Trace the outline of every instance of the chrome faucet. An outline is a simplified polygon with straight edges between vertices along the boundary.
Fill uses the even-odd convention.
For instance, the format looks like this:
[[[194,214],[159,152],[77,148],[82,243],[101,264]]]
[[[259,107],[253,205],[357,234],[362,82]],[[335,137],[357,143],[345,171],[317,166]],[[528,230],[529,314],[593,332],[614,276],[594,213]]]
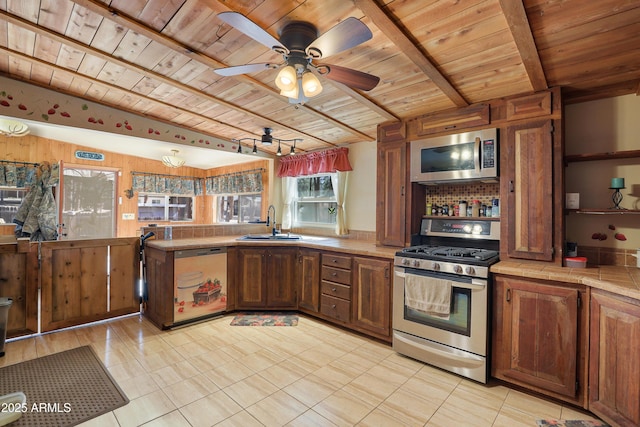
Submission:
[[[273,211],[273,218],[272,235],[275,236],[276,234],[276,211],[274,205],[269,205],[267,213],[266,224],[267,227],[271,226],[270,225],[270,213],[272,209]]]

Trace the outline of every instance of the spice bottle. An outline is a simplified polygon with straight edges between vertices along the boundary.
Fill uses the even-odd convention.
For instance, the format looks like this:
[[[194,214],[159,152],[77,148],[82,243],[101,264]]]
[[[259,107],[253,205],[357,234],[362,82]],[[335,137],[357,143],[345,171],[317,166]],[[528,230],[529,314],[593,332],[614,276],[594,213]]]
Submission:
[[[459,216],[462,217],[466,217],[467,215],[467,202],[463,200],[460,200],[459,205]]]
[[[479,217],[480,215],[480,201],[478,200],[473,200],[472,205],[472,217]]]

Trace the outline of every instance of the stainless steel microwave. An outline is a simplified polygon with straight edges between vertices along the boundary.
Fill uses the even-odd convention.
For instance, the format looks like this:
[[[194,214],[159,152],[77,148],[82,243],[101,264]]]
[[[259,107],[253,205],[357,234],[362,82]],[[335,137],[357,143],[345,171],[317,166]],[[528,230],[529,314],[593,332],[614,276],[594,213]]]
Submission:
[[[490,181],[495,181],[499,175],[499,169],[498,132],[497,128],[492,128],[425,139],[410,142],[410,182],[430,183],[479,180]]]

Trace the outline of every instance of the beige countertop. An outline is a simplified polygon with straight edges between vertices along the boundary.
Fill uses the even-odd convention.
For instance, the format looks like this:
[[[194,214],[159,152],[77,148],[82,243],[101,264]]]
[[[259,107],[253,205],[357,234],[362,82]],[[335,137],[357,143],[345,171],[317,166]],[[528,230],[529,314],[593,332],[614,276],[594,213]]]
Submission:
[[[561,267],[541,262],[529,261],[502,261],[491,266],[491,272],[495,273],[528,278],[558,281],[569,283],[583,284],[592,288],[608,291],[620,295],[640,299],[640,268],[619,266],[588,266],[584,268],[577,268]]]
[[[168,240],[148,240],[144,243],[149,247],[170,251],[205,248],[215,246],[223,246],[227,247],[234,246],[252,247],[263,246],[300,247],[347,253],[357,255],[386,258],[392,260],[399,248],[382,247],[376,246],[374,242],[344,238],[337,238],[317,236],[310,236],[302,235],[300,240],[238,240],[239,236],[222,236]]]

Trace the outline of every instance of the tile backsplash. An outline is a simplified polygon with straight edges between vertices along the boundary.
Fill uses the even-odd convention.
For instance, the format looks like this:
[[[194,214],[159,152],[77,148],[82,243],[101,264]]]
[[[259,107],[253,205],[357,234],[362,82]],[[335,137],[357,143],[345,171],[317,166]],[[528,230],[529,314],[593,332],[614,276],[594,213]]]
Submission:
[[[468,183],[464,184],[443,184],[431,186],[426,186],[426,193],[425,208],[427,203],[431,203],[439,206],[446,205],[458,204],[460,200],[465,200],[469,204],[474,200],[479,200],[482,204],[491,205],[492,199],[499,198],[500,188],[500,183]]]
[[[608,265],[634,267],[638,266],[636,257],[637,251],[636,249],[604,248],[606,247],[579,246],[578,249],[578,256],[586,257],[588,265]]]

